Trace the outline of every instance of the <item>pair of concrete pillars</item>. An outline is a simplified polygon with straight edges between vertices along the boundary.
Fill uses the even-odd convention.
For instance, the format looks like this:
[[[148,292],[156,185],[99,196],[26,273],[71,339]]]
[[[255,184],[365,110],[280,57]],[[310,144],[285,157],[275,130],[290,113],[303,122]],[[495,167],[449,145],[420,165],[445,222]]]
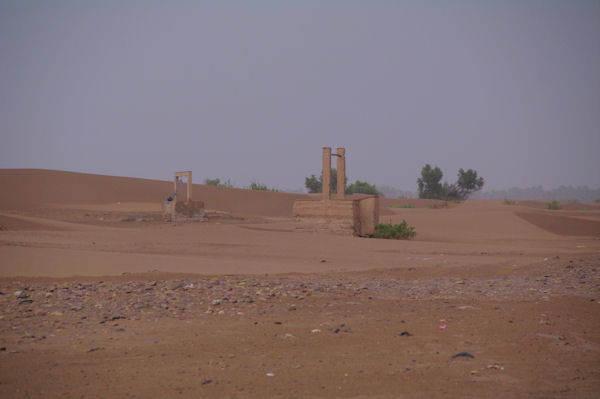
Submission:
[[[331,200],[331,162],[332,152],[331,147],[323,147],[323,157],[322,180],[322,184],[323,200]],[[345,200],[345,193],[346,173],[345,166],[346,162],[345,157],[345,148],[337,148],[337,154],[333,155],[337,157],[337,200]]]
[[[332,154],[330,147],[323,147],[322,192],[322,200],[296,200],[293,209],[296,230],[316,232],[325,231],[343,235],[367,236],[373,234],[379,218],[379,198],[375,196],[363,196],[359,198],[347,199],[345,193],[346,169],[345,148],[337,148],[337,154]],[[331,198],[331,156],[337,156],[337,198]]]
[[[180,177],[187,177],[187,189],[186,202],[190,202],[191,201],[192,189],[192,172],[190,171],[184,171],[182,172],[174,172],[174,196],[175,196],[174,200],[177,201],[178,186],[178,182]]]
[[[190,171],[174,172],[174,198],[170,201],[165,201],[163,204],[163,212],[165,219],[172,221],[185,220],[195,220],[202,221],[206,220],[204,216],[204,201],[192,201],[192,172]],[[186,201],[179,200],[179,194],[178,185],[180,178],[184,178],[185,176],[187,179]]]

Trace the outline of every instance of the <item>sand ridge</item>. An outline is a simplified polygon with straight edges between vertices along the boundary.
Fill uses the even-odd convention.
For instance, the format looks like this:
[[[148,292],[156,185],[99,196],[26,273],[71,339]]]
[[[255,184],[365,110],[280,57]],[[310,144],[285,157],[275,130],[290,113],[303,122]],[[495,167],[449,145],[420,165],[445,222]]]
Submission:
[[[10,169],[0,169],[0,185],[3,191],[0,197],[0,209],[29,209],[49,204],[58,205],[104,204],[129,203],[149,203],[158,204],[173,194],[173,181],[163,181],[48,170]],[[248,190],[193,184],[193,198],[204,201],[207,208],[248,215],[276,216],[288,216],[291,212],[291,207],[296,199],[307,198],[306,195]]]
[[[41,170],[0,170],[0,379],[0,397],[156,396],[173,397],[441,397],[595,397],[600,391],[600,307],[600,208],[545,210],[543,202],[508,205],[499,200],[469,201],[458,204],[424,200],[382,199],[381,223],[407,221],[419,232],[413,241],[393,241],[293,231],[292,201],[315,196],[194,185],[194,198],[205,202],[213,215],[204,223],[168,223],[161,221],[159,205],[172,188],[170,182]],[[475,357],[451,357],[464,351]],[[411,203],[412,208],[392,207]]]

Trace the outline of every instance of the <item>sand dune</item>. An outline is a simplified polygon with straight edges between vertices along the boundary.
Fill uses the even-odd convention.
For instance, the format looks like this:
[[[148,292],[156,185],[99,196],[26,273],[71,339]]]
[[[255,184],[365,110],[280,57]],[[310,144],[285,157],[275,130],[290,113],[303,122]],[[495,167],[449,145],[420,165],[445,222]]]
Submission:
[[[172,182],[42,170],[0,170],[0,184],[4,188],[0,200],[0,225],[3,229],[0,248],[0,274],[7,276],[18,274],[53,276],[117,274],[121,271],[140,272],[156,269],[166,272],[202,273],[276,273],[357,270],[388,267],[399,263],[398,254],[409,257],[406,252],[434,260],[436,265],[453,266],[473,264],[472,254],[494,251],[507,261],[519,264],[526,259],[514,260],[514,252],[536,257],[554,247],[573,252],[580,237],[598,237],[598,211],[550,211],[526,205],[510,206],[494,200],[469,201],[459,204],[428,200],[382,199],[380,221],[398,223],[404,219],[416,228],[418,236],[410,242],[397,242],[294,232],[292,206],[295,199],[318,197],[302,195],[194,185],[193,198],[205,201],[207,208],[232,214],[238,218],[175,226],[156,220],[145,224],[127,216],[131,213],[160,215],[160,203],[172,190]],[[419,262],[420,267],[430,266],[430,261]],[[431,254],[454,254],[450,256],[432,257]],[[477,259],[481,266],[489,259]],[[410,204],[412,208],[391,207]]]
[[[584,204],[576,202],[570,201],[558,201],[562,211],[570,211],[591,210],[600,211],[600,204],[596,203],[588,204]],[[528,207],[536,209],[546,209],[550,201],[534,200],[522,200],[516,201],[516,205]]]
[[[457,242],[461,242],[474,240],[487,242],[499,240],[534,239],[552,239],[553,235],[539,228],[516,216],[513,208],[502,207],[495,201],[483,200],[485,201],[470,201],[451,208],[431,209],[395,209],[396,216],[388,217],[382,217],[382,221],[390,220],[394,223],[398,223],[404,218],[410,225],[419,226],[418,231],[421,238],[433,240]]]
[[[381,208],[392,207],[398,207],[398,209],[425,208],[431,208],[436,206],[445,208],[457,206],[455,203],[438,200],[420,199],[401,199],[381,198]],[[409,208],[403,208],[405,207],[411,207]]]
[[[515,212],[516,215],[530,223],[554,234],[568,236],[581,236],[600,237],[600,221],[594,220],[590,220],[578,217],[538,212]]]
[[[405,204],[411,201],[415,204],[414,208],[390,208],[396,216],[382,215],[381,221],[386,222],[391,221],[396,223],[403,219],[412,224],[421,226],[423,232],[439,239],[463,240],[467,238],[491,239],[516,238],[552,238],[552,235],[600,237],[600,209],[590,207],[588,211],[555,211],[547,210],[543,201],[530,201],[526,204],[520,205],[505,205],[501,200],[480,200],[470,201],[460,204],[451,204],[433,209],[426,208],[432,204],[441,204],[426,200],[400,200]],[[388,200],[384,202],[393,205],[399,200]]]
[[[27,169],[0,169],[0,185],[2,192],[0,199],[0,209],[27,209],[50,205],[76,205],[93,204],[140,203],[160,205],[167,197],[173,194],[173,182],[164,181],[47,170]],[[307,197],[300,194],[279,193],[227,188],[193,184],[193,199],[205,201],[205,208],[220,210],[236,214],[272,217],[291,217],[293,205],[294,200]]]
[[[541,233],[532,226],[554,234],[563,235],[598,236],[600,207],[588,204],[583,212],[580,204],[565,203],[560,213],[545,211],[546,201],[520,201],[518,206],[503,206],[502,201],[469,201],[464,204],[446,203],[442,201],[414,199],[391,199],[381,198],[381,216],[383,222],[400,220],[404,216],[409,223],[421,225],[420,231],[426,236],[430,234],[447,237],[464,234],[489,238],[515,235],[531,237]],[[172,193],[172,182],[47,170],[23,169],[2,169],[0,173],[0,186],[2,190],[0,197],[0,210],[11,210],[15,211],[46,207],[106,212],[160,212],[160,202]],[[309,195],[280,193],[235,189],[193,184],[193,198],[204,201],[206,208],[230,213],[242,217],[256,216],[288,218],[292,216],[292,205],[295,200],[309,198]],[[22,217],[18,223],[14,216],[3,215],[0,224],[9,229],[22,228],[40,229],[51,224],[33,220],[25,221]],[[408,205],[413,208],[401,208]]]
[[[598,397],[600,382],[598,364],[600,335],[598,327],[600,210],[595,207],[549,211],[541,201],[509,206],[494,200],[447,203],[441,201],[381,199],[381,223],[407,221],[419,233],[414,240],[382,240],[295,231],[291,208],[295,199],[319,197],[194,185],[193,196],[211,210],[223,212],[206,222],[166,223],[160,217],[160,203],[172,192],[172,182],[41,170],[0,170],[0,397],[67,397],[100,396],[183,397],[397,397],[399,393],[412,397],[571,397]],[[473,358],[455,355],[468,352]]]

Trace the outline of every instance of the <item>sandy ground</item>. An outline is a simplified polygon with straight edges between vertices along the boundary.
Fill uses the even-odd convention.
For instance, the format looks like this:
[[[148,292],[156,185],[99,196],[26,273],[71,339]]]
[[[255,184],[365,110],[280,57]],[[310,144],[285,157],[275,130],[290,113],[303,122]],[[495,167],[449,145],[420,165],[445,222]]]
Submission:
[[[419,233],[413,241],[394,241],[294,232],[291,216],[292,201],[308,196],[211,187],[194,185],[193,197],[204,201],[212,213],[209,222],[168,224],[160,220],[160,202],[170,194],[171,182],[37,170],[0,170],[0,397],[309,397],[440,398],[455,397],[594,398],[600,396],[600,205],[566,204],[561,211],[548,211],[543,202],[468,201],[458,204],[419,200],[382,200],[382,223],[407,220]]]

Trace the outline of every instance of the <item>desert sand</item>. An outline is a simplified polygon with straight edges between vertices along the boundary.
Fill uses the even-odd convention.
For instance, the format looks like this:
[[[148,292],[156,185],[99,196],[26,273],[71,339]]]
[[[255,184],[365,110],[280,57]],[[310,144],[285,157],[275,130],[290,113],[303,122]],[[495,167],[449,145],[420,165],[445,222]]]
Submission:
[[[407,221],[419,233],[414,240],[382,240],[293,231],[292,202],[310,196],[193,185],[193,198],[204,201],[210,219],[206,222],[168,223],[160,219],[160,203],[171,194],[172,182],[43,170],[0,170],[0,397],[139,397],[224,397],[477,398],[594,398],[600,396],[600,205],[564,203],[561,211],[546,210],[544,202],[524,201],[509,205],[500,200],[468,201],[458,204],[424,200],[382,199],[380,223]]]

